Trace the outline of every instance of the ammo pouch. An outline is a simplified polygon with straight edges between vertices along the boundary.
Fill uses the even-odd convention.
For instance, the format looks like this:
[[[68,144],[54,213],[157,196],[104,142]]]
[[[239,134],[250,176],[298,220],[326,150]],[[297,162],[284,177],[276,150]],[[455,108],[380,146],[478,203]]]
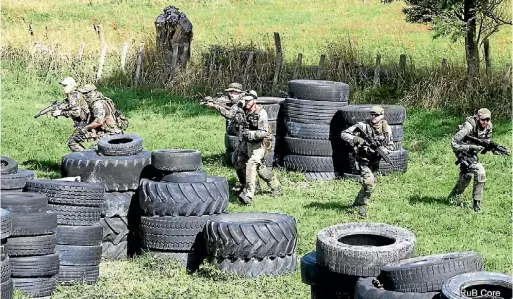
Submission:
[[[456,160],[455,164],[457,165],[460,164],[460,168],[461,170],[466,172],[468,169],[468,168],[470,165],[478,163],[478,159],[477,155],[471,155],[463,153],[459,152],[461,153],[456,153]]]

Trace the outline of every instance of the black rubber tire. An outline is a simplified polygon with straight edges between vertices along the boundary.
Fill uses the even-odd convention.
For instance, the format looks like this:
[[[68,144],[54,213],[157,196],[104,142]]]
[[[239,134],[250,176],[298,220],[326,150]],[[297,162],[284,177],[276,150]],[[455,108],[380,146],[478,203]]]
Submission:
[[[392,140],[395,142],[399,142],[403,140],[404,132],[404,126],[402,125],[390,125],[392,132]]]
[[[315,285],[316,279],[316,253],[317,252],[313,251],[301,257],[300,263],[301,273],[301,278],[302,282],[308,285]]]
[[[304,139],[292,137],[284,137],[284,141],[287,149],[287,153],[296,155],[313,156],[332,156],[333,154],[332,145],[330,140],[310,139]]]
[[[197,150],[187,149],[162,149],[160,150],[156,150],[151,152],[151,159],[153,167],[156,169],[164,171],[170,171],[174,172],[179,171],[195,171],[200,169],[202,165],[202,159],[201,152]]]
[[[99,277],[99,265],[90,265],[82,266],[78,265],[72,266],[67,266],[61,265],[59,271],[57,279],[58,282],[64,284],[80,283],[95,284]]]
[[[102,256],[111,259],[122,259],[127,258],[127,242],[129,233],[128,222],[127,217],[105,217],[100,219],[100,224],[103,228],[102,249]]]
[[[114,135],[108,135],[100,139],[98,143],[98,151],[105,156],[126,156],[137,155],[143,151],[143,140],[140,135],[130,134],[118,134]]]
[[[8,279],[7,281],[1,283],[0,288],[0,298],[4,299],[4,298],[8,299],[12,299],[13,297],[13,283],[12,279]]]
[[[117,192],[124,191],[137,190],[140,178],[145,176],[145,173],[152,170],[150,163],[151,156],[149,152],[142,152],[136,155],[130,156],[100,156],[93,150],[86,150],[86,151],[71,153],[63,157],[62,162],[62,168],[61,172],[63,177],[72,176],[80,176],[82,182],[97,183],[103,186],[106,192],[113,191]]]
[[[8,238],[6,245],[6,249],[9,255],[13,257],[22,256],[32,256],[49,255],[55,253],[56,239],[56,234],[50,234],[48,235],[44,235],[24,237],[12,237]]]
[[[211,219],[211,216],[165,216],[163,217],[141,217],[141,222],[139,231],[139,235],[141,239],[141,246],[146,248],[160,250],[187,251],[191,251],[204,247],[204,240],[203,231],[208,220]]]
[[[58,216],[54,213],[50,212],[39,212],[37,213],[33,213],[11,214],[12,228],[11,236],[30,236],[51,234],[55,233],[57,225],[57,220]]]
[[[48,197],[48,203],[55,204],[99,207],[103,204],[105,193],[103,186],[99,184],[88,183],[84,182],[56,181],[58,180],[38,180],[27,181],[25,189],[30,192],[39,193]]]
[[[308,173],[304,173],[305,179],[309,180],[324,181],[329,181],[334,180],[340,178],[340,174],[335,172],[306,172]]]
[[[9,157],[5,156],[0,156],[0,174],[4,175],[5,174],[12,174],[17,172],[18,170],[18,163],[13,159]]]
[[[17,169],[19,170],[15,173],[7,174],[2,174],[0,177],[0,186],[1,190],[5,190],[20,189],[25,187],[26,182],[35,178],[34,170]]]
[[[470,251],[468,252],[457,252],[410,258],[386,265],[381,268],[381,272],[378,278],[385,289],[400,292],[416,292],[420,293],[441,291],[443,283],[448,279],[459,274],[466,273],[475,272],[483,270],[483,263],[481,255],[475,252]]]
[[[286,155],[283,159],[284,166],[287,169],[304,172],[335,172],[335,169],[332,157],[311,156],[293,155]]]
[[[316,298],[325,298],[344,299],[353,298],[354,294],[354,290],[357,282],[360,277],[356,276],[346,275],[338,273],[335,273],[327,269],[320,267],[317,265],[315,270],[316,280],[312,286],[315,291]]]
[[[322,101],[326,101],[347,102],[349,98],[349,85],[341,82],[331,81],[297,79],[299,80],[290,80],[288,83],[289,96],[293,98],[302,99]]]
[[[381,266],[413,256],[414,254],[416,238],[411,232],[406,229],[382,223],[347,223],[331,226],[323,229],[317,235],[316,249],[317,255],[317,264],[321,267],[328,269],[333,272],[348,275],[370,277],[375,277],[379,275]]]
[[[102,239],[103,227],[97,224],[95,225],[82,226],[78,226],[58,225],[56,232],[56,243],[60,245],[92,246],[97,246],[101,245]]]
[[[3,283],[10,279],[11,275],[11,267],[10,260],[8,256],[7,256],[1,261],[0,272],[0,282]]]
[[[393,166],[387,163],[382,159],[380,160],[379,167],[379,173],[382,175],[387,175],[393,172],[403,172],[403,173],[407,171],[408,161],[408,150],[403,149],[396,151],[391,151],[388,155],[392,162],[393,162]]]
[[[276,120],[278,117],[279,112],[280,108],[280,104],[284,99],[285,98],[271,97],[259,97],[256,102],[258,104],[262,106],[263,106],[266,111],[268,116],[268,120]]]
[[[196,216],[217,214],[226,212],[229,200],[229,192],[227,179],[223,177],[211,176],[207,176],[207,181],[203,183],[179,183],[159,182],[143,179],[140,184],[139,201],[142,213],[147,216]]]
[[[37,277],[52,276],[57,274],[59,270],[59,254],[55,253],[53,254],[38,256],[10,257],[11,269],[11,277]]]
[[[456,299],[477,298],[512,298],[512,276],[501,273],[495,273],[482,271],[478,272],[460,274],[452,277],[445,281],[442,287],[441,298],[444,299]],[[492,295],[484,296],[480,296],[483,290],[496,292]],[[475,290],[478,296],[473,296],[472,291]],[[485,295],[491,293],[483,293]]]
[[[48,199],[45,195],[32,192],[19,192],[5,191],[0,193],[0,207],[8,210],[12,213],[25,213],[46,212],[48,209]]]
[[[63,245],[57,245],[57,250],[59,254],[60,260],[60,265],[69,266],[76,266],[99,265],[100,263],[102,251],[102,246],[85,246]]]
[[[2,239],[8,238],[12,233],[12,216],[11,212],[6,209],[1,208],[3,209],[0,209],[0,227],[1,235]]]
[[[224,214],[213,216],[208,222],[205,229],[205,238],[207,254],[213,256],[227,258],[241,258],[245,259],[258,258],[283,257],[295,253],[297,242],[297,233],[296,220],[292,217],[284,214],[272,213],[235,213],[231,214]]]
[[[49,211],[57,214],[57,223],[60,225],[83,226],[95,225],[99,223],[101,215],[101,207],[95,207],[73,206],[63,205],[49,204]]]
[[[33,298],[38,298],[47,297],[51,296],[54,290],[56,289],[57,275],[50,277],[46,277],[14,278],[12,279],[14,288],[20,290],[26,294],[31,296]]]
[[[327,140],[330,136],[330,125],[316,124],[311,124],[292,122],[285,122],[286,136],[298,138],[309,139],[323,139]]]
[[[354,295],[354,299],[435,299],[439,298],[439,292],[419,293],[405,293],[386,290],[377,288],[373,283],[374,277],[368,277],[366,278],[360,278],[357,283],[355,288]]]
[[[296,254],[280,257],[273,257],[275,258],[268,257],[261,259],[256,258],[244,259],[234,259],[215,257],[208,257],[207,260],[213,267],[223,271],[230,272],[234,274],[251,278],[255,278],[261,276],[275,276],[290,273],[296,271],[297,265]]]
[[[142,250],[147,254],[155,258],[163,260],[175,260],[179,262],[182,267],[186,268],[187,271],[192,272],[198,270],[200,266],[205,259],[205,255],[204,252],[192,251],[187,252],[173,251],[160,251],[146,248]]]
[[[105,193],[105,198],[102,209],[101,217],[112,217],[117,216],[126,217],[130,208],[130,204],[133,199],[136,193],[132,191],[128,191],[126,192],[111,192]]]
[[[167,182],[180,183],[202,183],[207,181],[207,173],[202,170],[198,171],[192,171],[176,172],[168,174],[162,177],[161,181]]]
[[[330,124],[336,117],[338,110],[348,105],[347,102],[327,102],[313,101],[294,99],[287,99],[283,105],[283,114],[286,119],[301,119],[300,123],[325,124]]]
[[[362,104],[358,105],[349,105],[344,107],[340,109],[340,114],[342,122],[344,126],[348,126],[353,125],[359,122],[364,121],[370,117],[370,111],[373,104]],[[406,117],[406,110],[403,106],[395,105],[379,105],[384,108],[385,114],[385,118],[389,125],[396,125],[405,123]]]

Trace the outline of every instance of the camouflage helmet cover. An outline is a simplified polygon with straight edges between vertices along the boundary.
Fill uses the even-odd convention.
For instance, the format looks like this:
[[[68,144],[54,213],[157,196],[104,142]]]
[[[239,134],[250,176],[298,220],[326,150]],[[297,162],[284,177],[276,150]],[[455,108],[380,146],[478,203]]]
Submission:
[[[243,90],[242,84],[234,82],[235,83],[231,83],[225,91],[228,92],[232,91],[241,92],[242,94]]]
[[[90,83],[87,84],[82,87],[78,89],[82,93],[88,93],[97,89],[95,85]]]
[[[485,108],[482,108],[478,110],[477,115],[482,119],[491,118],[491,113],[489,109]]]
[[[384,111],[383,107],[379,106],[380,105],[375,105],[374,107],[373,105],[370,111],[371,115],[372,114],[384,115]]]

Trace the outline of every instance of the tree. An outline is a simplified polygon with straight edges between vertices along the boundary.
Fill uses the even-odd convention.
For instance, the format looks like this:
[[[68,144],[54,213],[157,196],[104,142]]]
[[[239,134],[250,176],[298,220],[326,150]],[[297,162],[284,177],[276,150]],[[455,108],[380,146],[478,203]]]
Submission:
[[[467,66],[468,82],[470,85],[472,80],[479,71],[479,48],[483,42],[486,42],[491,35],[499,31],[500,26],[508,24],[512,26],[512,21],[507,17],[504,0],[405,0],[409,7],[404,8],[403,12],[406,16],[406,22],[431,24],[434,32],[434,38],[443,37],[450,37],[454,42],[461,38],[465,38],[465,49]]]

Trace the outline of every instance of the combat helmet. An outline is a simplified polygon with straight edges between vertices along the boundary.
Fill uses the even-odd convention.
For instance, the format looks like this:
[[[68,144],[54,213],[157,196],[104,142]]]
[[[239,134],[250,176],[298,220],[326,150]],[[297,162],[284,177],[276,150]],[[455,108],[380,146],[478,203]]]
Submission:
[[[242,84],[235,82],[229,85],[227,89],[224,90],[227,92],[234,91],[242,93],[243,91],[243,89]]]

